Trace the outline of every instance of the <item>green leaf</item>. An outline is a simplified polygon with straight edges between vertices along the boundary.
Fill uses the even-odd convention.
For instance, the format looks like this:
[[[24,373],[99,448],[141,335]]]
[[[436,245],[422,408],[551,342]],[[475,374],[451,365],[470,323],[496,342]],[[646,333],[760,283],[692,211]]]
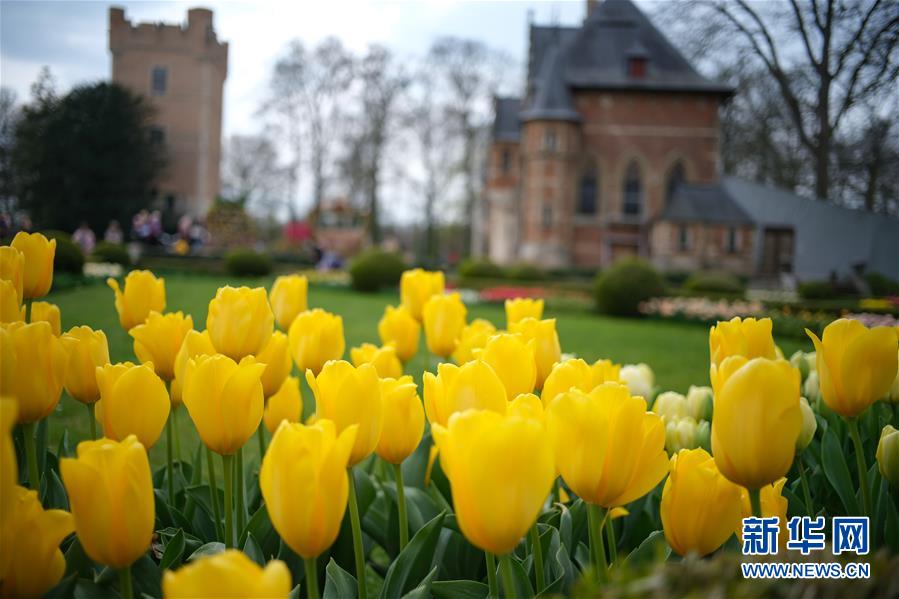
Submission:
[[[417,586],[403,596],[402,599],[430,599],[431,595],[431,587],[433,579],[435,576],[439,566],[435,565],[425,579]]]
[[[60,479],[55,470],[50,469],[43,472],[43,486],[44,491],[43,504],[46,509],[59,509],[69,511],[69,507],[68,498],[64,487]]]
[[[74,539],[65,552],[66,568],[65,575],[77,574],[80,577],[93,578],[93,562],[84,551],[76,535]]]
[[[435,556],[439,554],[441,567],[438,577],[442,579],[455,580],[481,580],[486,574],[486,568],[484,552],[474,546],[459,532],[448,527],[451,517],[446,517],[444,524],[444,530],[442,531]]]
[[[886,545],[894,552],[899,552],[899,511],[897,511],[897,502],[891,501],[887,507],[886,526],[885,537]]]
[[[339,599],[347,597],[355,597],[357,593],[357,582],[355,578],[345,570],[340,567],[332,558],[326,568],[326,580],[323,595],[323,599]]]
[[[266,563],[266,560],[260,547],[252,533],[248,533],[243,548],[243,552],[251,559],[259,565],[263,567]]]
[[[259,546],[266,561],[277,555],[280,543],[280,539],[272,524],[266,507],[263,504],[251,517],[241,537],[241,543],[245,543],[248,534],[252,534]]]
[[[210,555],[214,555],[224,551],[225,547],[224,543],[218,542],[211,542],[205,544],[200,547],[189,556],[186,561],[190,562]]]
[[[840,443],[836,435],[831,427],[824,435],[822,443],[822,462],[825,475],[840,498],[847,514],[852,515],[860,514],[860,508],[855,493],[855,487],[852,481],[846,459]]]
[[[530,583],[527,573],[520,560],[512,554],[500,559],[507,559],[511,562],[511,566],[514,589],[510,590],[503,587],[501,591],[504,597],[534,597],[534,591]],[[502,577],[498,574],[498,579],[502,588]],[[503,566],[499,565],[500,571]]]
[[[431,585],[431,592],[435,599],[484,599],[488,596],[489,590],[488,586],[482,583],[470,580],[450,580],[448,581],[434,581]]]
[[[567,595],[569,590],[575,579],[575,569],[568,552],[567,548],[560,544],[553,555],[554,557],[549,570],[548,571],[553,578],[546,588],[541,592],[545,595],[562,594]]]
[[[656,530],[644,539],[641,544],[628,555],[625,561],[629,565],[635,567],[650,563],[656,560],[663,561],[667,559],[670,554],[671,550],[667,543],[662,530]]]
[[[73,597],[77,583],[77,576],[72,576],[64,577],[62,580],[43,596],[43,599],[69,599]]]
[[[150,556],[149,553],[144,553],[131,567],[131,571],[133,582],[135,596],[139,596],[143,593],[152,597],[159,597],[162,595],[161,584],[161,572],[157,565]]]
[[[182,555],[185,549],[185,542],[183,529],[178,529],[178,531],[166,545],[159,565],[159,569],[164,571],[180,564]]]
[[[445,515],[441,513],[418,531],[405,548],[397,557],[390,566],[386,575],[380,596],[384,598],[400,597],[419,584],[428,574],[431,569],[434,555]]]

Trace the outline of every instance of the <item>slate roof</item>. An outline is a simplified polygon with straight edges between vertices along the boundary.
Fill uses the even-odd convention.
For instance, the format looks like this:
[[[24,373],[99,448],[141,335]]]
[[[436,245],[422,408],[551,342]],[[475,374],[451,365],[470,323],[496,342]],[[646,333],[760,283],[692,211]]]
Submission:
[[[550,46],[545,53],[534,91],[533,99],[528,107],[521,114],[521,120],[546,119],[568,121],[580,121],[580,115],[575,108],[570,96],[569,90],[564,78],[564,47]]]
[[[753,220],[750,216],[735,200],[724,185],[719,183],[701,185],[697,184],[682,184],[677,187],[670,201],[666,205],[659,218],[663,220],[675,222],[702,222],[733,225],[753,224]]]
[[[512,97],[495,97],[494,102],[495,118],[493,126],[493,137],[494,141],[507,142],[517,142],[520,138],[520,121],[521,99]]]

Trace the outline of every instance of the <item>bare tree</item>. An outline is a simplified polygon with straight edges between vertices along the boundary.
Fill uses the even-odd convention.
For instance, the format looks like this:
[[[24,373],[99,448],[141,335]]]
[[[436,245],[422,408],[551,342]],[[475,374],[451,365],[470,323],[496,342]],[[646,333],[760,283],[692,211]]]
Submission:
[[[3,86],[0,90],[0,211],[9,214],[14,210],[14,187],[12,163],[12,159],[15,140],[15,129],[20,117],[20,112],[16,105],[17,99],[16,93],[10,88]]]
[[[223,158],[222,179],[222,193],[226,197],[273,218],[284,202],[289,180],[288,168],[281,166],[277,148],[271,139],[263,135],[232,135],[227,142]]]

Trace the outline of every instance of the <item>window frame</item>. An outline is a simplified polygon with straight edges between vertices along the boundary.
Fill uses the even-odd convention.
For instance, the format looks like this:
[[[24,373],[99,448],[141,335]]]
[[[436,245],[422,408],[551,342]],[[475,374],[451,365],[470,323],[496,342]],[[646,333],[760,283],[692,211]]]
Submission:
[[[644,193],[641,168],[636,160],[630,161],[625,169],[622,181],[621,212],[623,216],[630,217],[639,218],[643,216]]]
[[[168,80],[169,70],[167,66],[163,65],[155,65],[151,68],[150,75],[150,91],[152,96],[165,96],[168,92]],[[161,86],[157,86],[158,81],[161,81]],[[157,77],[161,74],[161,78]]]

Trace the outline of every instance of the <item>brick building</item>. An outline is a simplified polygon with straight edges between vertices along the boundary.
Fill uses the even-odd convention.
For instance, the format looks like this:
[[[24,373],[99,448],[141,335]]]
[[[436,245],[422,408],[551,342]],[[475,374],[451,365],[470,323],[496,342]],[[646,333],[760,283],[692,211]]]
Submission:
[[[146,97],[156,109],[154,133],[166,144],[168,165],[157,186],[158,207],[175,214],[205,215],[220,190],[220,159],[223,85],[227,74],[228,44],[217,39],[213,26],[213,12],[206,9],[194,8],[187,11],[187,24],[142,23],[132,24],[126,17],[123,8],[111,7],[109,11],[109,48],[112,55],[112,80]]]

